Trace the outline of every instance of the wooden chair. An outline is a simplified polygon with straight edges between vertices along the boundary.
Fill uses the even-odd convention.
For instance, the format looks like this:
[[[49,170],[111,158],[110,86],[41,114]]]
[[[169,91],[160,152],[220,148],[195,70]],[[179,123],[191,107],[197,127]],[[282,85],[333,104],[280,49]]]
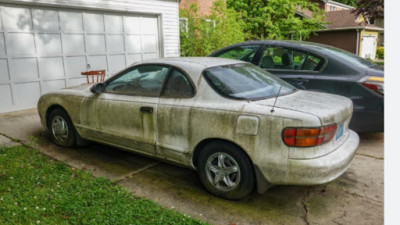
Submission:
[[[81,72],[81,76],[82,75],[86,76],[87,79],[87,83],[94,83],[103,82],[105,79],[105,70],[97,70],[93,71]],[[91,79],[88,78],[92,77],[91,78]]]

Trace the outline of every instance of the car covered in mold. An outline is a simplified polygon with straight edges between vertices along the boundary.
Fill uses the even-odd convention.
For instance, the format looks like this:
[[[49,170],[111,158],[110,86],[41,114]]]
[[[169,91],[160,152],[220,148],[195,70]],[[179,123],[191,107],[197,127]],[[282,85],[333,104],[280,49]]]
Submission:
[[[149,60],[132,65],[101,83],[80,85],[59,90],[41,96],[38,103],[38,110],[42,124],[49,130],[51,140],[57,145],[67,147],[83,144],[88,140],[112,146],[189,167],[198,171],[200,181],[209,192],[226,199],[241,199],[256,190],[261,194],[273,185],[312,185],[330,182],[345,172],[353,158],[359,143],[359,136],[348,128],[353,109],[352,101],[346,97],[330,94],[299,90],[286,82],[250,63],[228,59],[204,57],[170,58]]]

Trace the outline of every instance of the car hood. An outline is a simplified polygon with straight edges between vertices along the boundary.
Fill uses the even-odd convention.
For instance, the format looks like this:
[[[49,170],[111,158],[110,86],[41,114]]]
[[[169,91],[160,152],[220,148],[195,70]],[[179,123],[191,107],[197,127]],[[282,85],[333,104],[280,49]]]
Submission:
[[[275,107],[289,110],[297,111],[310,114],[317,116],[320,120],[322,125],[326,125],[334,123],[340,124],[347,120],[352,115],[353,109],[353,105],[351,100],[347,98],[342,96],[325,93],[309,91],[300,90],[292,94],[285,96],[278,97],[276,102]],[[261,105],[270,105],[270,101],[260,101],[254,103]]]

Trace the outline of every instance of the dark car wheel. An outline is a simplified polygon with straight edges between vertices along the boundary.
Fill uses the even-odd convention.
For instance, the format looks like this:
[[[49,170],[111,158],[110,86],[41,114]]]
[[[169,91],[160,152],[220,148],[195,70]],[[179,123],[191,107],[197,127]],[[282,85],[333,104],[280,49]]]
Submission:
[[[48,127],[50,131],[51,140],[57,145],[64,147],[70,147],[74,145],[75,143],[75,130],[72,124],[71,120],[68,115],[64,110],[58,108],[52,111],[49,116],[49,122]]]
[[[252,164],[250,160],[239,147],[229,143],[219,142],[215,142],[205,146],[200,153],[198,160],[198,167],[200,180],[206,189],[213,194],[226,199],[237,200],[245,197],[252,192],[255,186],[255,177]]]

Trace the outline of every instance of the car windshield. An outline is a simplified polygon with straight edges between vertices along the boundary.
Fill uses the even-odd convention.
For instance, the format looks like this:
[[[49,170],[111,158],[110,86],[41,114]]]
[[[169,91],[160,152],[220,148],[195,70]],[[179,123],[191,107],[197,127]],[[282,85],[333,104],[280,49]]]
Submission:
[[[342,59],[342,60],[350,63],[353,65],[357,65],[363,68],[370,68],[380,66],[376,64],[358,56],[354,54],[347,51],[342,50],[337,48],[331,47],[326,47],[321,50],[328,52],[328,54],[331,54],[338,58]]]
[[[221,66],[209,68],[204,71],[204,76],[212,88],[222,96],[235,99],[258,100],[276,96],[289,94],[295,91],[297,89],[268,72],[263,70],[258,67],[251,64],[234,64],[232,65]]]

